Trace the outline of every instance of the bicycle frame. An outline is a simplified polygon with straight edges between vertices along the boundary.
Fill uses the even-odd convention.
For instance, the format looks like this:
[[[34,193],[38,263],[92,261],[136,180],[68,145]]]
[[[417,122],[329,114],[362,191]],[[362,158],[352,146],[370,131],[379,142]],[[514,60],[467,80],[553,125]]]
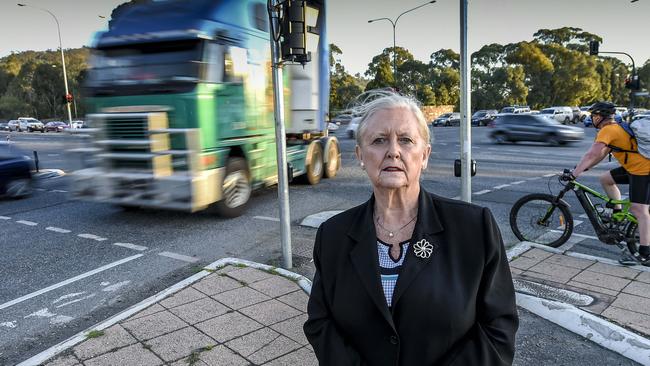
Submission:
[[[614,200],[576,181],[569,181],[566,185],[556,197],[556,203],[559,203],[568,191],[573,190],[577,198],[588,217],[600,241],[611,244],[619,244],[621,238],[616,238],[614,234],[619,233],[626,235],[618,230],[614,233],[610,228],[606,227],[596,209],[596,207],[589,196],[593,196],[602,200],[607,204],[612,205],[620,204],[622,207],[622,211],[612,214],[612,221],[619,223],[630,222],[638,225],[637,219],[629,212],[631,205],[630,200]]]

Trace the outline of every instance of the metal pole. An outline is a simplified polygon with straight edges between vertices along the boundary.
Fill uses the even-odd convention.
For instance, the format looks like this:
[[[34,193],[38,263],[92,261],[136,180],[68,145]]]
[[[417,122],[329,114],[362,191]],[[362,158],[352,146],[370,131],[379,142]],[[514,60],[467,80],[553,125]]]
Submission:
[[[471,61],[468,56],[468,31],[467,27],[468,9],[468,0],[460,0],[461,48],[460,58],[461,62],[461,90],[460,105],[461,115],[460,130],[461,176],[461,199],[466,202],[471,202],[471,127],[470,122],[471,100],[470,86],[471,80],[470,75],[471,65]]]
[[[274,108],[278,173],[278,196],[280,205],[280,220],[281,242],[283,257],[283,266],[286,270],[292,268],[292,253],[289,198],[288,183],[288,172],[286,156],[286,138],[284,119],[283,86],[283,74],[282,65],[280,62],[280,55],[279,44],[274,39],[273,31],[271,35],[272,65],[272,71],[274,91]],[[269,1],[275,11],[276,0],[269,0]],[[272,28],[277,29],[277,24]]]
[[[393,26],[393,73],[395,88],[397,85],[397,81],[396,62],[396,23],[391,22]]]

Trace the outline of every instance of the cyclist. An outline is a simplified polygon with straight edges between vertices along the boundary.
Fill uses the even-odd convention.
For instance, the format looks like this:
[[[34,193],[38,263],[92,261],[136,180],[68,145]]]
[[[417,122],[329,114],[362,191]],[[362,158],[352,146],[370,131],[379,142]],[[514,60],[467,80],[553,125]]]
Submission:
[[[614,120],[615,110],[615,104],[600,101],[593,104],[589,109],[594,127],[599,130],[591,147],[584,155],[574,170],[572,178],[576,178],[586,170],[596,165],[611,152],[625,170],[615,169],[610,173],[611,182],[606,176],[600,180],[605,185],[605,189],[608,195],[613,198],[620,198],[620,193],[615,184],[613,189],[611,183],[629,183],[629,193],[631,204],[630,212],[637,218],[640,239],[639,250],[635,255],[635,260],[650,267],[650,160],[636,152],[636,143],[624,129]],[[636,264],[625,257],[618,260],[622,264]]]

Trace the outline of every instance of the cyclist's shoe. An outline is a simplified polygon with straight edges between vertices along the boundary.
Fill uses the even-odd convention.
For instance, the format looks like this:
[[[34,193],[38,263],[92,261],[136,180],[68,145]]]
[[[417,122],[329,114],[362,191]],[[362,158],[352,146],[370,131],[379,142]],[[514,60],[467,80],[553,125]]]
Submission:
[[[621,258],[617,261],[622,265],[627,266],[639,265],[640,261],[636,259],[637,258],[628,254],[622,254]],[[639,253],[634,253],[637,254]]]
[[[646,266],[650,266],[650,256],[645,256],[639,253],[640,252],[635,252],[637,253],[634,253],[634,257],[638,262],[640,264]]]

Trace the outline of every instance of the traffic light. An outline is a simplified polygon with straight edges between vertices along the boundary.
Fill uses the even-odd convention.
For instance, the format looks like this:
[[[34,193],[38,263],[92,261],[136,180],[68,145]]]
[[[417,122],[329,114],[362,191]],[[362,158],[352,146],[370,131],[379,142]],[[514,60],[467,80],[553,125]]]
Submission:
[[[634,74],[636,75],[628,76],[625,80],[625,88],[633,90],[640,90],[640,81],[638,75]]]
[[[589,44],[589,54],[592,55],[598,55],[599,51],[599,42],[597,41],[590,41]]]
[[[65,99],[66,103],[72,103],[73,101],[73,95],[69,93],[65,95]]]
[[[282,14],[282,23],[280,28],[281,38],[281,51],[282,59],[289,61],[298,62],[303,64],[307,62],[311,61],[311,55],[307,50],[307,33],[308,31],[306,22],[307,20],[307,6],[306,1],[296,0],[289,0],[284,2]]]

